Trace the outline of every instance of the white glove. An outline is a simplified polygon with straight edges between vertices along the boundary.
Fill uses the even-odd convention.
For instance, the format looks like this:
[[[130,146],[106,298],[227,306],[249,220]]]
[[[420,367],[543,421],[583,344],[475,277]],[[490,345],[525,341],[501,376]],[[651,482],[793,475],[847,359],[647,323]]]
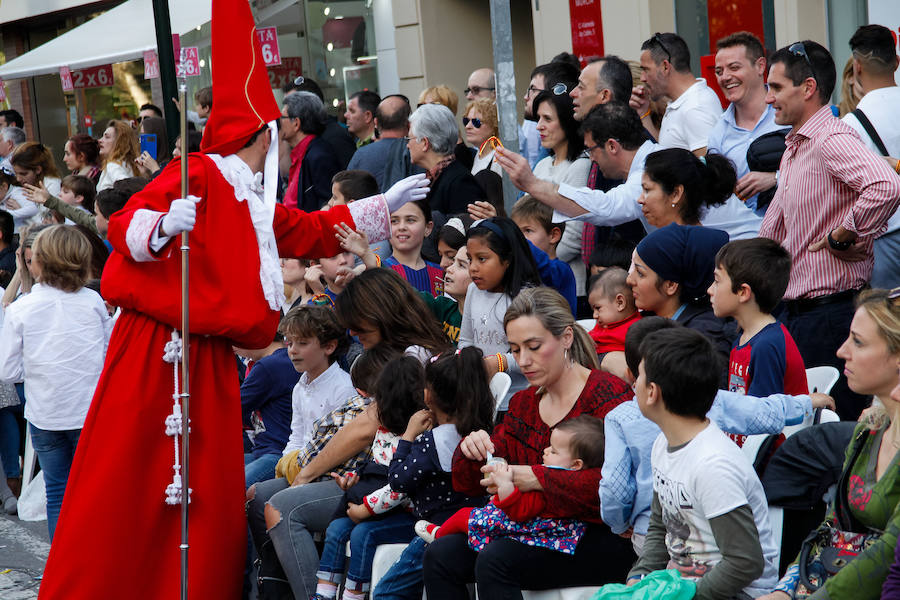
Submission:
[[[430,190],[428,186],[430,183],[425,174],[416,174],[401,180],[395,183],[388,191],[384,193],[384,197],[388,206],[388,210],[392,213],[408,202],[425,199]]]
[[[181,198],[177,199],[172,202],[169,210],[163,218],[161,222],[161,226],[160,235],[164,237],[172,237],[186,231],[190,232],[194,227],[196,219],[196,205],[202,198],[190,194],[187,199]]]

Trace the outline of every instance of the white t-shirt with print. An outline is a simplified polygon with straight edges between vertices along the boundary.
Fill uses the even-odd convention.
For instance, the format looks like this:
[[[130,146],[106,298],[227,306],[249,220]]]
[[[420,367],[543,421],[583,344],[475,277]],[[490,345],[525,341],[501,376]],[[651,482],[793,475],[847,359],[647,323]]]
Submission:
[[[754,517],[765,562],[764,572],[744,592],[754,597],[771,590],[777,583],[776,551],[770,526],[767,503],[762,486],[751,464],[738,447],[714,423],[710,423],[703,431],[685,445],[670,452],[665,436],[661,433],[654,442],[651,458],[654,491],[658,496],[666,529],[666,543],[670,557],[668,568],[678,569],[684,577],[699,578],[711,570],[722,558],[708,522],[744,505],[749,505]]]

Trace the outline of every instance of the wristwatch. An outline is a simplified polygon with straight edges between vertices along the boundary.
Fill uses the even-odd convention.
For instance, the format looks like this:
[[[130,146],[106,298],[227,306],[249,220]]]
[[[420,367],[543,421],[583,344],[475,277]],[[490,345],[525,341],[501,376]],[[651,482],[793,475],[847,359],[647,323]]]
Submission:
[[[848,249],[852,246],[854,242],[852,241],[839,242],[832,237],[832,231],[829,231],[827,237],[827,242],[831,248],[837,251],[843,251]]]

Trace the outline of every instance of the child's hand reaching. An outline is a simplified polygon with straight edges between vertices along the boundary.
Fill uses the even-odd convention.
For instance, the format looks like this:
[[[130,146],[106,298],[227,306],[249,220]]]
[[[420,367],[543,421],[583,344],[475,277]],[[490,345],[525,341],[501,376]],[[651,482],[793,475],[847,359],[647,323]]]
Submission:
[[[337,269],[335,276],[335,285],[336,289],[343,289],[357,274],[357,272],[349,267],[344,266]]]
[[[44,205],[50,195],[48,191],[43,186],[43,184],[36,186],[29,184],[24,184],[23,186],[25,193],[27,199],[37,204]]]
[[[822,408],[827,408],[833,410],[835,409],[835,403],[833,398],[829,395],[815,392],[810,393],[811,404],[813,409]]]
[[[328,473],[336,482],[341,489],[341,490],[346,491],[359,481],[359,476],[354,472],[349,472],[343,475],[334,472]]]
[[[324,277],[321,265],[315,264],[317,265],[312,265],[306,268],[304,278],[311,291],[315,294],[320,294],[325,292],[325,287],[322,281],[323,277]]]
[[[344,250],[348,251],[361,258],[369,249],[369,241],[367,235],[363,232],[355,231],[344,223],[334,226],[336,232],[335,236]]]
[[[406,430],[401,439],[412,442],[422,433],[431,428],[433,421],[433,416],[430,410],[426,409],[422,409],[413,414],[410,419]]]
[[[372,516],[367,507],[363,504],[348,503],[347,515],[354,523],[358,523]]]
[[[510,467],[507,463],[498,461],[484,466],[481,470],[486,476],[482,481],[482,485],[489,490],[493,490],[501,500],[506,498],[514,491],[515,487],[513,480],[513,473]]]

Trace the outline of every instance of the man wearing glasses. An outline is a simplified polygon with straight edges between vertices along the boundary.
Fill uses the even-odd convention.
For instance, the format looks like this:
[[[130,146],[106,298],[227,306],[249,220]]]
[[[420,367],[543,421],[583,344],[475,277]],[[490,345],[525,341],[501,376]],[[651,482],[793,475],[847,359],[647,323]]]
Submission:
[[[479,98],[487,98],[492,100],[496,99],[495,75],[493,70],[489,68],[479,68],[472,72],[469,77],[467,82],[467,86],[465,90],[466,99],[470,102]]]
[[[657,33],[642,44],[640,59],[642,84],[633,89],[630,104],[638,113],[644,126],[658,141],[661,146],[687,149],[699,157],[705,155],[708,135],[722,112],[722,107],[714,91],[709,88],[703,78],[697,79],[690,70],[690,52],[684,40],[674,33]],[[651,101],[658,101],[665,98],[670,100],[658,131],[651,119]]]
[[[828,51],[817,43],[806,40],[779,50],[771,57],[766,101],[774,107],[776,124],[793,127],[786,137],[786,149],[780,165],[778,187],[761,226],[760,235],[780,242],[792,255],[792,267],[781,318],[797,344],[807,366],[830,365],[843,371],[843,364],[834,354],[848,334],[856,294],[870,279],[873,268],[873,239],[885,230],[887,222],[900,203],[900,180],[884,160],[867,148],[853,129],[833,116],[829,103],[836,79],[835,63]],[[840,418],[855,420],[865,405],[863,398],[850,392],[843,374],[832,391]]]

